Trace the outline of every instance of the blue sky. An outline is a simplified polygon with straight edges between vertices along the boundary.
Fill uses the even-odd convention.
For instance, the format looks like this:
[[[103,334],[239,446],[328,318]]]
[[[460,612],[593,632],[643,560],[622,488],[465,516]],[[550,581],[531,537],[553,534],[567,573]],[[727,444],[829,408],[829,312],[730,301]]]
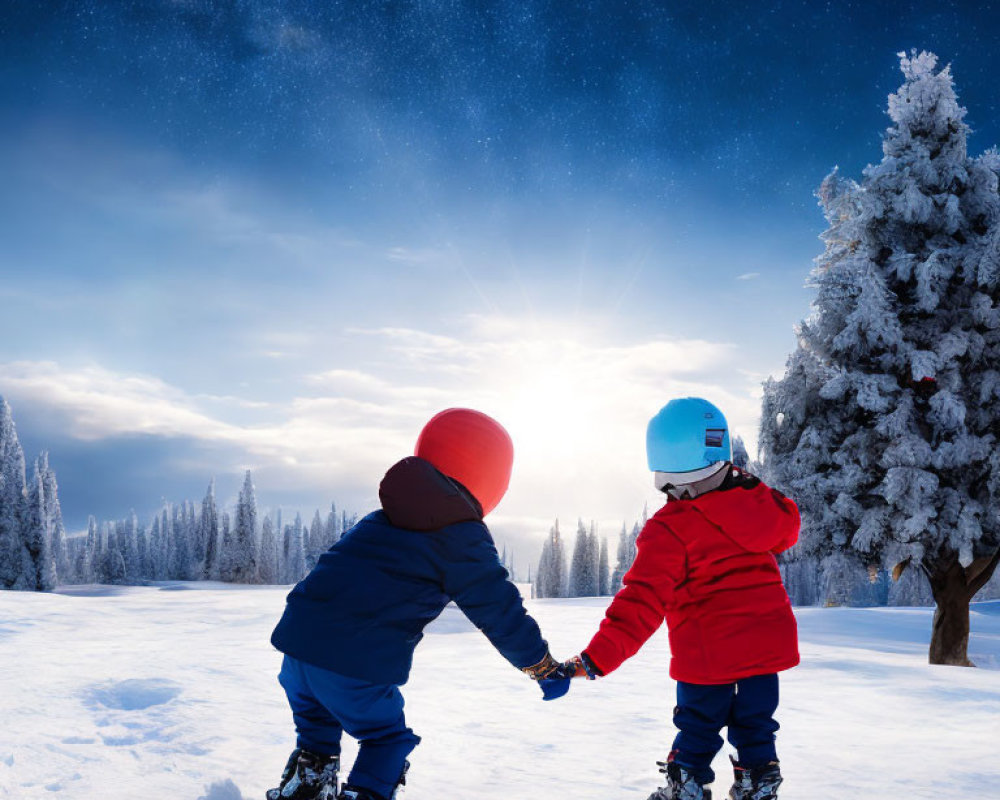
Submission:
[[[824,225],[812,193],[834,164],[853,177],[879,156],[886,98],[900,83],[896,51],[929,48],[952,65],[978,153],[999,140],[994,58],[999,18],[990,3],[640,2],[289,2],[150,1],[10,3],[0,19],[0,343],[0,393],[10,401],[29,456],[50,449],[68,524],[151,511],[162,499],[199,498],[213,475],[225,499],[235,496],[243,469],[253,468],[262,505],[311,511],[334,500],[351,511],[367,511],[384,468],[408,452],[423,421],[442,406],[475,405],[498,416],[514,434],[518,457],[512,491],[492,522],[498,538],[530,551],[552,519],[597,518],[607,534],[654,498],[642,455],[644,422],[674,393],[704,393],[716,399],[746,438],[754,441],[760,380],[780,370],[810,299],[805,283]]]

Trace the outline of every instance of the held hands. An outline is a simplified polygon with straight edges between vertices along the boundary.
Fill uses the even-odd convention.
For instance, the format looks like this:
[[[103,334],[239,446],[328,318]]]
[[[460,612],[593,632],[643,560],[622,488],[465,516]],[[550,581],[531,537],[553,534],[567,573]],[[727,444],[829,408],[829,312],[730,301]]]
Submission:
[[[543,700],[553,700],[563,696],[567,693],[570,687],[570,680],[577,677],[583,677],[592,680],[602,674],[586,654],[582,653],[562,663],[558,662],[549,654],[535,665],[522,669],[525,673],[538,682],[543,694]]]

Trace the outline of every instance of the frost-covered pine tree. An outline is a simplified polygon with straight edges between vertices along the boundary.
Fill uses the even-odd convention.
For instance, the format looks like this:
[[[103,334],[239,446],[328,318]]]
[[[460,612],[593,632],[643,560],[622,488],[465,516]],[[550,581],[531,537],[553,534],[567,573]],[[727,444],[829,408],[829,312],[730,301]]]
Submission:
[[[164,499],[164,503],[160,513],[162,540],[161,538],[162,550],[163,580],[173,580],[178,578],[176,571],[175,551],[177,546],[177,536],[178,532],[177,519],[177,508]]]
[[[121,585],[127,583],[128,579],[124,558],[121,551],[119,537],[114,533],[108,533],[105,550],[103,555],[105,563],[104,572],[106,578],[103,582],[115,585]]]
[[[306,564],[307,570],[311,570],[316,564],[321,556],[327,549],[325,531],[325,526],[318,510],[317,508],[308,531],[308,538],[306,558]]]
[[[533,596],[540,598],[555,596],[551,578],[552,570],[552,535],[551,531],[544,541],[537,568],[533,585]]]
[[[199,523],[201,531],[200,538],[204,540],[205,553],[203,571],[204,580],[212,580],[218,578],[219,523],[215,497],[215,481],[212,477],[202,503],[202,510]]]
[[[136,555],[137,575],[140,581],[150,580],[152,574],[149,561],[149,556],[148,539],[144,525],[140,523],[137,525],[135,537],[136,541],[135,551]]]
[[[287,553],[288,551],[286,583],[296,583],[304,577],[306,572],[304,528],[300,514],[296,513],[294,523],[286,528]]]
[[[816,605],[820,602],[819,593],[819,566],[818,559],[811,555],[807,556],[797,555],[802,549],[802,545],[797,545],[780,556],[780,568],[783,582],[792,603],[798,606],[811,606]]]
[[[836,570],[859,571],[861,562],[900,572],[908,567],[920,570],[929,581],[936,604],[929,657],[933,664],[968,664],[969,601],[993,574],[1000,557],[1000,449],[996,446],[1000,424],[1000,202],[997,191],[1000,156],[995,150],[975,159],[967,156],[965,110],[958,104],[949,68],[939,69],[934,54],[900,54],[905,82],[888,100],[892,125],[884,136],[882,162],[867,168],[859,184],[834,172],[824,180],[818,196],[830,226],[823,236],[826,247],[811,276],[817,292],[812,316],[800,326],[798,347],[789,359],[783,379],[766,383],[762,410],[761,447],[766,479],[794,497],[803,512],[802,553],[823,560],[828,582]]]
[[[282,511],[280,507],[274,511],[274,531],[277,542],[278,574],[277,583],[285,583],[288,542],[284,535],[284,529],[282,525]]]
[[[27,513],[23,521],[22,536],[29,559],[26,574],[20,588],[36,591],[52,591],[56,584],[55,566],[49,546],[49,532],[47,528],[44,475],[37,468],[40,462],[36,462],[36,469],[28,496]]]
[[[268,584],[276,584],[280,580],[277,536],[275,536],[273,521],[270,516],[265,516],[262,523],[259,575],[261,583]]]
[[[184,500],[184,514],[188,540],[188,556],[187,571],[189,580],[200,580],[203,564],[203,556],[199,553],[200,527],[199,518],[195,502],[188,500]]]
[[[279,555],[280,574],[282,583],[291,583],[290,574],[290,561],[292,549],[292,525],[286,525],[282,530],[282,540]],[[280,521],[280,511],[278,517]]]
[[[544,543],[533,585],[533,593],[535,597],[544,598],[565,597],[567,588],[567,583],[565,565],[565,553],[557,519]]]
[[[161,580],[161,573],[160,554],[162,551],[162,535],[159,515],[153,518],[150,531],[148,554],[148,572],[150,580]]]
[[[341,536],[355,526],[359,519],[357,514],[347,515],[346,511],[342,511],[341,529]]]
[[[92,581],[90,554],[90,550],[88,546],[88,538],[85,536],[71,538],[68,542],[72,544],[73,552],[73,583],[88,583]]]
[[[581,518],[578,522],[578,527],[572,555],[567,596],[576,597],[593,596],[592,588],[596,574],[595,565],[591,558],[590,537]]]
[[[88,518],[88,531],[86,537],[86,571],[80,573],[80,580],[85,583],[98,582],[97,574],[100,570],[100,546],[99,531],[96,520],[92,514]]]
[[[130,510],[128,517],[121,523],[121,549],[125,564],[126,574],[129,582],[135,584],[141,582],[144,578],[139,551],[139,522],[134,510]]]
[[[50,550],[58,582],[68,581],[72,571],[67,553],[65,528],[61,512],[61,507],[58,497],[58,485],[54,470],[50,467],[47,452],[43,452],[37,460],[36,469],[41,477],[44,485],[45,504],[44,515]]]
[[[551,597],[565,597],[567,593],[568,580],[567,553],[565,542],[559,529],[558,519],[556,520],[552,534],[552,556],[550,564],[550,575]]]
[[[631,563],[628,559],[629,543],[629,538],[627,528],[627,524],[623,522],[621,531],[619,536],[616,555],[616,564],[611,576],[611,593],[615,593],[622,587],[624,575]]]
[[[335,503],[331,503],[331,509],[327,517],[325,524],[325,543],[324,552],[339,540],[340,534],[339,522]]]
[[[189,580],[193,577],[191,573],[192,560],[191,529],[186,504],[173,507],[171,531],[172,537],[170,577],[175,580]]]
[[[737,435],[733,440],[732,445],[732,461],[733,465],[740,469],[747,469],[750,461],[749,455],[745,443],[741,436]]]
[[[598,594],[601,596],[607,596],[611,594],[611,589],[609,565],[609,549],[607,537],[605,535],[601,540],[598,568]]]
[[[23,525],[28,512],[26,490],[25,463],[22,449],[17,434],[11,410],[4,398],[0,397],[0,589],[30,589],[32,564],[23,535]]]
[[[240,492],[236,510],[232,536],[233,543],[231,573],[231,581],[239,583],[254,583],[258,581],[257,507],[251,473],[247,469],[243,486]]]
[[[159,552],[157,554],[157,575],[159,580],[167,580],[172,578],[173,551],[175,544],[169,504],[165,499],[164,504],[159,516],[160,528]]]
[[[597,532],[596,523],[592,520],[590,524],[588,536],[588,556],[591,566],[591,581],[588,588],[591,594],[587,596],[600,596],[600,540]]]
[[[551,535],[544,540],[537,567],[532,582],[532,598],[543,598],[548,597],[549,585],[549,578],[552,546],[551,545]]]
[[[226,582],[234,582],[235,570],[235,561],[234,544],[231,526],[231,520],[228,512],[223,512],[221,516],[219,553],[217,579]]]

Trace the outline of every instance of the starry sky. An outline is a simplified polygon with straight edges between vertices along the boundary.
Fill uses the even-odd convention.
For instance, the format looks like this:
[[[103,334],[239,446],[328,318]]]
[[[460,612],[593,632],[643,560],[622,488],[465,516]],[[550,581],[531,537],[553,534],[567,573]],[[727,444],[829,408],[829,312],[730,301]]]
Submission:
[[[804,286],[824,225],[812,192],[835,164],[851,177],[879,158],[887,95],[900,85],[897,51],[929,48],[950,64],[973,131],[974,154],[1000,141],[995,57],[1000,21],[993,3],[747,2],[397,2],[149,0],[15,3],[0,11],[0,392],[10,402],[29,457],[49,449],[68,525],[154,510],[162,500],[198,499],[214,475],[224,502],[235,498],[242,470],[252,468],[264,509],[338,506],[366,512],[384,468],[409,451],[423,421],[441,407],[472,404],[502,419],[514,436],[519,457],[510,494],[493,519],[494,534],[532,556],[552,518],[594,517],[608,535],[655,497],[642,458],[644,422],[672,395],[694,393],[714,398],[751,446],[756,439],[760,381],[780,371],[812,296]]]

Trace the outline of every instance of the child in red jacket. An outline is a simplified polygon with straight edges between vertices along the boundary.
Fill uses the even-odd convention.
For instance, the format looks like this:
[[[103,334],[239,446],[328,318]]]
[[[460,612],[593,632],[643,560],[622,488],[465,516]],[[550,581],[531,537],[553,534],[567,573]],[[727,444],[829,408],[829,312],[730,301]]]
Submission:
[[[610,673],[638,651],[666,619],[671,652],[670,676],[678,682],[674,723],[679,730],[667,761],[660,764],[668,784],[651,795],[649,800],[711,800],[711,792],[704,787],[715,779],[710,764],[723,743],[719,730],[728,726],[728,740],[738,751],[730,800],[774,800],[781,779],[775,747],[778,673],[799,663],[796,622],[774,555],[793,545],[798,538],[799,516],[795,503],[733,465],[729,435],[724,416],[714,405],[696,397],[671,400],[650,422],[647,432],[647,455],[657,488],[666,494],[669,502],[648,521],[637,540],[637,555],[594,638],[582,654],[564,665],[565,674],[592,678]]]

